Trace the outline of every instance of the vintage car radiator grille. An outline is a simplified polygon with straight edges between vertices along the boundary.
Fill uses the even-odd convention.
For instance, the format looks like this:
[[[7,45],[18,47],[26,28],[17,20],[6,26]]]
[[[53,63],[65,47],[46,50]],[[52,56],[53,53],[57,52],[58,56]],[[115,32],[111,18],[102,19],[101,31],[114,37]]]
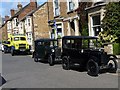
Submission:
[[[19,49],[26,49],[26,44],[19,44]]]

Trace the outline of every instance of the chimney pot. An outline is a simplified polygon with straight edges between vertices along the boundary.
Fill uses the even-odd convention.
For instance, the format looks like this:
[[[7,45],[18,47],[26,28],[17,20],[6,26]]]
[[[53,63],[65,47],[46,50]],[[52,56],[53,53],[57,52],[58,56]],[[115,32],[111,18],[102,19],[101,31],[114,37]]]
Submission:
[[[5,23],[8,19],[9,21],[9,16],[5,16]]]
[[[18,10],[22,9],[22,5],[19,1],[17,6]]]
[[[15,14],[15,10],[13,9],[11,9],[11,16],[12,18]]]

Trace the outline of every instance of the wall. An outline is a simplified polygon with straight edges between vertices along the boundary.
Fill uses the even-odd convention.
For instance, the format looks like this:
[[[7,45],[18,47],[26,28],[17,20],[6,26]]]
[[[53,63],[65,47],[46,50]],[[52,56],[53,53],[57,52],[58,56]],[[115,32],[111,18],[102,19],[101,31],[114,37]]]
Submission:
[[[33,13],[33,17],[34,27],[34,36],[35,40],[41,38],[49,38],[50,37],[49,34],[48,19],[48,10],[47,3],[45,3],[45,4],[41,6],[38,10]]]

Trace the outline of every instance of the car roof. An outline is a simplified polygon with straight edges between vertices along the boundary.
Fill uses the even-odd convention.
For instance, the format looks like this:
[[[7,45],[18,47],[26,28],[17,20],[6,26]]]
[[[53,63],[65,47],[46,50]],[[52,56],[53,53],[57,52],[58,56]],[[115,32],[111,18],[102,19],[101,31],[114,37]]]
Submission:
[[[45,38],[41,38],[43,39],[38,39],[34,41],[36,42],[43,41],[47,42],[48,41],[57,41],[57,39],[53,39]]]
[[[63,39],[98,39],[98,37],[96,36],[64,36]]]

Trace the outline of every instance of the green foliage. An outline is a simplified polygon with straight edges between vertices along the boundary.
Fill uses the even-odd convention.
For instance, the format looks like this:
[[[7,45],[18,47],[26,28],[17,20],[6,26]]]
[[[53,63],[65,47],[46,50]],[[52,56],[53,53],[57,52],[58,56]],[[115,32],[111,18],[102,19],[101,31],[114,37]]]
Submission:
[[[89,33],[87,24],[83,26],[82,29],[81,35],[84,36],[88,36],[89,35],[88,31]]]
[[[104,42],[115,42],[115,40],[116,40],[119,35],[120,37],[120,2],[110,2],[110,3],[106,5],[105,10],[106,10],[105,15],[105,17],[103,18],[101,27],[103,28],[103,33],[102,31],[99,35],[101,41]]]
[[[120,55],[120,43],[114,43],[113,46],[113,54],[116,55]]]

